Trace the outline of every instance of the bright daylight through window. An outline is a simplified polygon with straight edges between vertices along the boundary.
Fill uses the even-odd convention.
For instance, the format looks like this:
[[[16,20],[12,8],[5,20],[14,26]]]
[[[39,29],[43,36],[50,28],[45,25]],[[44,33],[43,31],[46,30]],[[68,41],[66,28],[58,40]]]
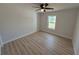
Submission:
[[[48,16],[48,28],[51,29],[55,30],[56,20],[56,16]]]

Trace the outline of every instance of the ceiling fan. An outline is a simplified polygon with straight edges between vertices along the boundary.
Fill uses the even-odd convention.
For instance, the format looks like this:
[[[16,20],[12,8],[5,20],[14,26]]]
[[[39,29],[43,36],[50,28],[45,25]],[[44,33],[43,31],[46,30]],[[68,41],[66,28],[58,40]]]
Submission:
[[[36,8],[40,8],[35,11],[39,11],[40,10],[42,12],[46,12],[48,10],[52,10],[52,12],[54,8],[50,8],[46,7],[50,4],[46,3],[42,3],[38,6],[40,7],[34,7]]]

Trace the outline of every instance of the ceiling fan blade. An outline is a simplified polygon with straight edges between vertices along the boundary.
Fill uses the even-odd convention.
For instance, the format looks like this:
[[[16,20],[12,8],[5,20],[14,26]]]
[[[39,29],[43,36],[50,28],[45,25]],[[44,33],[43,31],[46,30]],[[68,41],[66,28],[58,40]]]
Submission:
[[[38,10],[34,10],[37,11],[42,9],[36,9]]]
[[[41,8],[39,7],[31,6],[34,8]]]
[[[53,10],[55,8],[44,8],[47,9],[52,9]]]

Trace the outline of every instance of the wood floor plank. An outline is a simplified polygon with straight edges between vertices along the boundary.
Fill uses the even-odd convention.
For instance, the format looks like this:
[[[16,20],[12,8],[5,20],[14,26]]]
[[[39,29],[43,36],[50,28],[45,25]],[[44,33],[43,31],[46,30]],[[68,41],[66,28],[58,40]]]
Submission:
[[[16,41],[12,43],[14,43],[14,46],[16,53],[15,55],[21,55],[20,49],[19,49]]]
[[[5,51],[7,51],[3,53],[5,53],[6,56],[6,54],[9,55],[13,52],[11,52],[10,43],[9,43],[4,46],[5,47]]]
[[[73,55],[74,53],[72,43],[73,42],[69,39],[65,39],[67,38],[60,37],[56,35],[49,34],[44,32],[38,32],[31,35],[27,36],[26,36],[22,38],[16,40],[12,42],[6,44],[0,49],[2,49],[1,54],[4,55]]]
[[[21,43],[20,44],[20,40],[17,40],[16,43],[17,43],[19,48],[22,55],[27,54],[26,50],[25,49]],[[21,50],[21,48],[22,48],[22,49]]]
[[[29,47],[29,44],[23,40],[22,39],[22,43],[21,43],[25,48],[28,53],[28,54],[33,55],[33,53]],[[27,43],[27,44],[26,45],[26,43]]]

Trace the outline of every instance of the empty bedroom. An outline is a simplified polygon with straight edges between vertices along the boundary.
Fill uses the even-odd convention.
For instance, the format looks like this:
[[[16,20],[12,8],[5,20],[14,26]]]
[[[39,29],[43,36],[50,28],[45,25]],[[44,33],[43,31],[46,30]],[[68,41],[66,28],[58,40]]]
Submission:
[[[78,47],[79,43],[79,3],[0,3],[0,46],[1,52],[0,54],[3,55],[79,55],[79,45]]]

